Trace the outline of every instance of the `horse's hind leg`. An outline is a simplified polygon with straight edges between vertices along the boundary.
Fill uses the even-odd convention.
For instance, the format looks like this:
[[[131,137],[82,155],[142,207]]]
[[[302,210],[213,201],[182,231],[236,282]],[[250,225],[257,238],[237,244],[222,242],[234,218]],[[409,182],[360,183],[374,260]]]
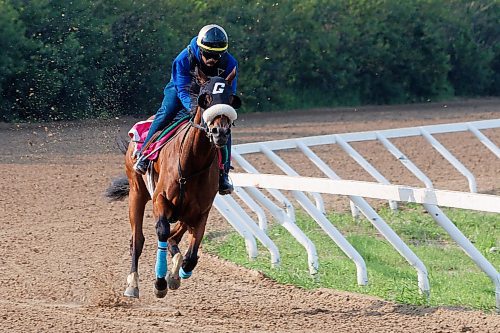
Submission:
[[[158,298],[162,298],[166,296],[168,288],[166,277],[168,268],[167,265],[167,257],[168,239],[170,234],[171,210],[169,205],[166,200],[162,195],[158,195],[153,202],[153,207],[156,220],[157,218],[156,228],[158,239],[158,246],[156,263],[155,267],[156,277],[155,285],[154,286],[155,294]]]
[[[186,279],[191,277],[193,271],[197,264],[198,260],[198,250],[205,232],[206,221],[208,217],[208,213],[206,216],[203,216],[198,225],[192,229],[189,230],[190,234],[189,241],[189,246],[182,264],[179,274],[182,279]]]
[[[169,289],[174,290],[180,288],[180,281],[179,270],[183,260],[183,256],[180,252],[178,245],[187,229],[184,223],[178,222],[174,227],[168,240],[169,251],[172,259],[172,267],[169,272],[167,277],[167,281]]]
[[[139,290],[138,263],[140,255],[141,255],[145,239],[143,233],[143,219],[145,207],[148,200],[148,195],[145,186],[136,180],[130,179],[129,208],[129,216],[132,234],[130,246],[131,258],[131,268],[130,273],[127,278],[127,287],[124,293],[125,296],[137,298],[139,297]]]

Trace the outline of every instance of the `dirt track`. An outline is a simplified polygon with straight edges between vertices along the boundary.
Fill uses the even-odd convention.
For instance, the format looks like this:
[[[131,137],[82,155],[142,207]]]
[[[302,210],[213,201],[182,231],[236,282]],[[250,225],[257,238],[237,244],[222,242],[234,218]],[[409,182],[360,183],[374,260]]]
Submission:
[[[121,173],[123,159],[113,143],[118,130],[123,136],[135,120],[129,118],[110,121],[88,121],[73,123],[7,125],[0,123],[0,172],[4,175],[0,180],[0,254],[0,332],[11,332],[367,332],[500,332],[500,315],[457,309],[413,307],[396,304],[369,297],[327,290],[306,291],[295,287],[279,285],[259,275],[202,252],[199,265],[192,278],[162,300],[155,299],[152,290],[156,239],[151,214],[148,213],[145,225],[146,245],[140,262],[141,298],[138,302],[122,298],[129,266],[127,202],[107,203],[101,195],[110,180]],[[233,133],[234,143],[410,126],[500,118],[500,99],[441,104],[326,110],[280,114],[254,114],[241,116]],[[443,135],[442,142],[477,176],[479,192],[500,193],[500,162],[476,140],[467,140],[468,135]],[[467,181],[419,140],[395,140],[399,147],[430,176],[438,188],[467,190]],[[401,170],[378,145],[355,146],[393,182],[412,185],[420,185],[412,176]],[[343,178],[371,180],[366,174],[335,151],[321,152]],[[229,229],[228,224],[213,212],[207,232]],[[500,130],[484,131],[499,146]]]

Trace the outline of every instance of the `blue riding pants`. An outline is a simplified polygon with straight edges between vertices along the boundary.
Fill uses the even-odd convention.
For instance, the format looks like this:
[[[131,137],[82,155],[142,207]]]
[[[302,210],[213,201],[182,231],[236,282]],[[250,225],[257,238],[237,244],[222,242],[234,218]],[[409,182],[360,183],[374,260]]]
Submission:
[[[148,142],[154,133],[167,127],[173,120],[177,120],[186,115],[189,111],[185,110],[180,100],[177,95],[175,87],[171,80],[164,89],[164,97],[162,103],[155,116],[155,118],[150,128],[147,136],[144,143]]]

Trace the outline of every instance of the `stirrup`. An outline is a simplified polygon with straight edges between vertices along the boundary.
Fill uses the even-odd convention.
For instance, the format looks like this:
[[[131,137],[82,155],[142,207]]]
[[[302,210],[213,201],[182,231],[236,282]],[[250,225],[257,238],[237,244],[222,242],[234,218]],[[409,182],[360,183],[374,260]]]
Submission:
[[[137,159],[137,160],[133,166],[133,168],[137,173],[142,175],[146,174],[147,170],[149,166],[149,159],[148,159],[143,156],[139,156]]]

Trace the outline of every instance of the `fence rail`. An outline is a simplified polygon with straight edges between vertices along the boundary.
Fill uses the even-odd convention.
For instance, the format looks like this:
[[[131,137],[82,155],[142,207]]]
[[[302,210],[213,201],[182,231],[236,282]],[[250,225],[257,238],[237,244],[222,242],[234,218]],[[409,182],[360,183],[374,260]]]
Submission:
[[[440,206],[487,212],[500,213],[500,196],[456,191],[431,189],[427,188],[419,188],[399,185],[383,184],[363,181],[341,180],[336,180],[313,177],[289,176],[282,175],[233,173],[231,176],[234,185],[240,187],[254,187],[264,189],[276,189],[294,191],[292,190],[351,196],[360,196],[370,198],[422,204],[428,204]]]
[[[235,194],[257,215],[258,221],[254,221],[231,196],[218,196],[214,205],[230,223],[245,239],[249,256],[254,258],[257,254],[255,237],[270,251],[272,265],[278,265],[280,260],[279,250],[265,233],[267,229],[267,218],[265,212],[270,212],[274,219],[295,237],[307,252],[309,272],[314,275],[318,270],[319,265],[315,246],[295,224],[295,208],[289,198],[280,191],[289,191],[294,200],[317,222],[323,230],[356,265],[358,285],[365,285],[368,281],[365,260],[325,216],[325,210],[321,192],[349,196],[353,216],[358,219],[360,211],[417,272],[419,291],[426,295],[431,295],[427,270],[424,264],[367,202],[364,198],[374,198],[388,200],[392,209],[397,209],[397,202],[412,202],[422,204],[433,218],[491,280],[495,287],[497,312],[500,311],[500,275],[493,265],[483,256],[438,206],[450,207],[500,213],[500,196],[477,193],[476,177],[442,144],[432,135],[448,133],[470,132],[500,160],[500,148],[480,130],[500,128],[500,119],[479,121],[352,133],[336,134],[233,145],[232,157],[246,173],[236,173],[231,175],[235,188]],[[463,192],[434,189],[431,179],[393,144],[391,138],[421,137],[467,179],[470,192]],[[393,185],[353,147],[350,142],[378,141],[400,162],[424,184],[425,188]],[[379,183],[342,180],[328,164],[312,151],[309,147],[337,144]],[[276,150],[296,149],[312,162],[328,178],[303,177],[277,155]],[[261,174],[243,155],[260,153],[286,174],[284,175]],[[260,189],[265,189],[274,201],[267,197]]]

